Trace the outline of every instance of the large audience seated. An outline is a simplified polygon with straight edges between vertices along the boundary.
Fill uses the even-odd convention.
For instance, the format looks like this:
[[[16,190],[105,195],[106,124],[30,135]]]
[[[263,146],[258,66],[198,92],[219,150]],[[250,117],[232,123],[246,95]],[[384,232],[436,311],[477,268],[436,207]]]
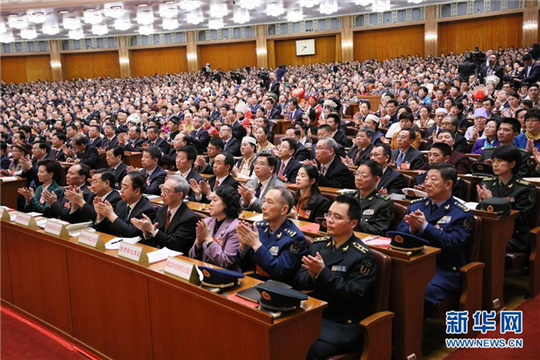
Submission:
[[[358,322],[368,314],[365,306],[377,273],[371,251],[353,231],[383,236],[391,229],[417,236],[440,249],[436,272],[425,294],[428,309],[462,288],[459,268],[466,264],[465,247],[473,232],[473,214],[460,200],[483,202],[492,197],[506,198],[518,213],[507,251],[526,253],[531,251],[528,218],[536,200],[536,187],[523,178],[540,176],[540,74],[527,48],[487,49],[485,63],[478,64],[478,77],[458,73],[467,54],[449,54],[424,58],[409,56],[389,60],[289,66],[278,82],[274,71],[258,67],[225,72],[213,70],[214,77],[195,72],[130,78],[73,79],[69,81],[1,84],[1,175],[24,177],[26,186],[19,188],[18,211],[37,212],[72,222],[90,220],[96,230],[123,237],[141,236],[144,244],[181,251],[184,255],[229,269],[248,272],[257,278],[283,281],[330,303],[323,315],[323,331],[307,356],[314,359],[359,350],[361,334]],[[411,201],[404,218],[397,219],[393,199],[406,197],[402,190],[410,186],[427,195]],[[324,225],[329,236],[308,241],[296,223],[296,219]],[[468,174],[484,168],[483,181],[469,193],[459,174]],[[205,203],[211,217],[200,219],[187,205],[187,201]],[[262,213],[262,220],[251,224],[238,219],[246,211]],[[142,151],[140,164],[126,165],[126,156]],[[161,197],[161,203],[151,203],[149,194]],[[351,194],[336,196],[337,190],[345,189]],[[69,168],[61,180],[62,167]],[[409,182],[412,171],[417,175]]]

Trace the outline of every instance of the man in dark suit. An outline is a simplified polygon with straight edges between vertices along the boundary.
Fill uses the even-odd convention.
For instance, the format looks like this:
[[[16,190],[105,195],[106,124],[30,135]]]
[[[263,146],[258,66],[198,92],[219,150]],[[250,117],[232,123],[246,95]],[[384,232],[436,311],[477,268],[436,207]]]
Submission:
[[[86,199],[80,191],[71,195],[70,194],[71,210],[66,220],[72,223],[77,223],[87,221],[96,221],[97,215],[93,204],[95,197],[100,197],[103,201],[107,201],[112,205],[113,209],[116,209],[117,204],[121,199],[120,193],[114,189],[115,183],[115,179],[114,174],[106,169],[97,169],[92,176],[92,188],[93,192]]]
[[[374,132],[371,128],[367,127],[363,127],[359,129],[355,138],[355,144],[351,147],[347,156],[345,159],[342,159],[346,165],[350,166],[354,165],[358,166],[364,159],[369,159],[374,146],[372,142]]]
[[[421,169],[426,161],[425,156],[418,150],[411,146],[416,137],[416,132],[411,129],[403,129],[397,134],[398,147],[392,153],[392,160],[396,165],[398,169],[402,169],[417,170]]]
[[[196,172],[193,168],[194,162],[197,156],[197,152],[194,147],[190,146],[185,146],[178,150],[176,158],[176,167],[180,175],[189,183],[192,178],[198,183],[202,180],[201,175]],[[186,196],[189,201],[196,201],[194,192],[190,188]]]
[[[65,143],[66,139],[66,135],[64,133],[58,132],[59,133],[55,133],[52,137],[52,143],[51,150],[49,154],[49,158],[53,160],[55,160],[61,162],[65,161],[66,157],[64,153],[62,148]]]
[[[269,119],[278,119],[280,116],[281,111],[277,108],[274,105],[275,101],[271,98],[269,96],[269,98],[265,100],[264,109],[265,112],[265,116]]]
[[[222,153],[224,145],[223,140],[219,138],[212,138],[209,143],[208,147],[208,151],[206,156],[198,155],[195,163],[195,170],[201,174],[213,174],[213,163],[217,155]]]
[[[106,123],[103,127],[103,129],[105,136],[102,141],[101,146],[103,148],[105,148],[109,146],[116,146],[118,143],[118,138],[116,135],[116,127],[114,124],[110,123]]]
[[[304,162],[315,166],[319,169],[320,175],[318,181],[319,186],[338,188],[342,189],[354,187],[354,179],[352,174],[349,170],[347,166],[343,164],[337,154],[338,148],[337,144],[334,139],[330,138],[319,139],[316,145],[315,160],[307,160]]]
[[[371,159],[379,163],[383,169],[383,173],[380,180],[375,188],[383,193],[390,194],[402,194],[402,190],[405,186],[405,180],[403,174],[389,166],[389,162],[391,158],[392,151],[388,145],[379,145],[374,147],[371,153]]]
[[[497,60],[498,60],[497,55],[494,53],[488,56],[488,64],[482,67],[479,75],[479,79],[481,84],[485,84],[486,77],[494,75],[498,77],[499,81],[496,89],[502,89],[504,71],[502,67],[498,65]]]
[[[173,148],[170,149],[168,153],[163,153],[160,163],[167,165],[169,170],[175,170],[175,165],[177,153],[179,149],[187,145],[191,145],[191,141],[189,136],[184,133],[178,133],[174,139],[173,144]]]
[[[73,139],[73,146],[77,152],[77,158],[74,162],[79,162],[88,165],[92,169],[96,169],[100,167],[100,160],[98,152],[95,147],[88,147],[88,139],[85,135],[81,134],[77,134]]]
[[[347,137],[345,133],[340,130],[341,120],[339,113],[331,113],[328,115],[327,124],[331,127],[332,131],[331,136],[335,141],[345,147],[351,147],[351,141]]]
[[[224,124],[230,125],[232,130],[232,136],[240,142],[246,136],[247,132],[245,128],[243,126],[238,120],[237,112],[233,109],[231,109],[227,111],[227,115],[224,121]]]
[[[224,147],[223,152],[229,153],[235,156],[241,156],[240,149],[240,141],[232,136],[232,129],[231,125],[223,124],[219,132],[220,137],[224,143]]]
[[[298,104],[298,100],[295,98],[293,98],[288,101],[287,106],[285,111],[283,111],[285,117],[294,122],[298,121],[302,121],[303,111],[299,108]]]
[[[210,136],[207,130],[202,127],[202,123],[201,119],[196,115],[193,120],[194,131],[193,129],[190,134],[191,141],[200,156],[207,151],[207,147],[210,140]]]
[[[328,124],[324,124],[320,126],[319,127],[317,131],[317,136],[319,140],[328,138],[332,138],[332,132],[331,128]],[[346,157],[345,147],[342,145],[336,142],[337,148],[337,155],[339,158],[344,157]],[[312,159],[315,159],[316,155],[315,149],[316,149],[315,143],[314,145],[313,143],[311,150]]]
[[[89,126],[88,134],[89,142],[88,146],[91,147],[101,148],[103,140],[100,135],[101,135],[99,126],[97,125],[93,125]]]
[[[168,153],[169,149],[169,145],[167,143],[164,139],[160,137],[160,131],[158,127],[154,126],[148,128],[147,133],[148,138],[147,143],[149,147],[156,147],[160,149],[162,153]]]
[[[281,142],[279,149],[279,157],[278,162],[276,168],[276,175],[278,179],[284,182],[296,183],[296,178],[298,171],[302,165],[297,159],[292,156],[296,153],[297,147],[297,143],[294,139],[288,138],[284,138]]]
[[[215,157],[213,165],[214,175],[208,181],[202,180],[198,182],[194,179],[190,179],[190,186],[195,196],[196,201],[208,203],[210,202],[209,196],[218,186],[226,184],[232,186],[236,191],[240,184],[235,180],[231,174],[235,161],[233,156],[228,153],[224,154],[219,154]]]
[[[152,146],[145,149],[142,156],[141,160],[141,164],[144,169],[140,172],[146,179],[146,185],[143,189],[143,193],[146,194],[160,195],[161,193],[159,186],[163,184],[167,175],[164,169],[160,166],[158,164],[161,158],[161,153],[160,149],[154,146]]]
[[[153,220],[143,214],[143,219],[133,219],[132,222],[143,234],[144,238],[143,243],[152,246],[160,248],[166,247],[172,250],[181,251],[184,255],[188,253],[194,242],[196,237],[196,227],[199,217],[182,201],[189,190],[188,182],[182,177],[177,175],[171,175],[164,184],[162,190],[162,198],[164,206],[159,208],[156,215],[157,223],[155,227]]]
[[[109,167],[108,171],[112,172],[115,177],[115,181],[111,186],[116,189],[120,189],[123,179],[127,173],[128,166],[123,162],[124,158],[124,150],[119,146],[109,146],[106,150],[106,160]]]
[[[297,144],[297,148],[296,151],[293,156],[295,158],[299,161],[301,162],[308,159],[311,159],[311,155],[310,151],[306,146],[299,142],[300,136],[301,138],[301,130],[294,127],[289,127],[286,131],[286,137],[295,140]]]
[[[270,73],[269,76],[270,83],[268,88],[268,92],[273,93],[276,95],[276,98],[279,98],[280,92],[280,85],[279,81],[277,81],[275,74],[276,73]]]
[[[142,218],[143,214],[153,221],[155,219],[156,213],[154,206],[147,198],[143,196],[143,190],[146,185],[145,177],[140,172],[131,172],[126,175],[122,181],[121,194],[122,200],[118,202],[115,210],[109,201],[96,196],[93,201],[94,208],[97,214],[95,225],[96,230],[117,236],[124,237],[130,237],[141,236],[142,232],[132,224],[131,220],[135,218]]]
[[[429,139],[432,139],[438,132],[441,128],[441,125],[442,121],[447,114],[448,113],[446,109],[444,108],[439,108],[435,110],[435,125],[432,126],[426,129],[426,132],[425,137]]]
[[[519,80],[523,84],[529,85],[537,82],[540,78],[540,64],[535,62],[530,54],[525,54],[523,57],[523,69],[521,74],[523,79]]]
[[[171,142],[175,139],[176,136],[180,133],[179,129],[179,125],[180,121],[177,116],[170,116],[167,122],[167,125],[170,131],[168,135],[168,141]]]
[[[119,143],[120,146],[122,146],[124,151],[138,152],[142,151],[142,147],[145,142],[145,140],[141,138],[141,129],[136,126],[131,126],[128,131],[128,140],[124,143]],[[124,141],[123,137],[119,140]]]

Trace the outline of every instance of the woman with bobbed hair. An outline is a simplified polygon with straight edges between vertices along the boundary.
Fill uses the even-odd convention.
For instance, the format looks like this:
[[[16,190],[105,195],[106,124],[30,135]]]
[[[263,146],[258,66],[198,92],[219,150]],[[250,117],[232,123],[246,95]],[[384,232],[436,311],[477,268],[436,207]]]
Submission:
[[[294,219],[298,219],[311,222],[315,222],[315,218],[323,217],[328,210],[330,206],[329,200],[322,195],[317,185],[317,181],[319,176],[319,171],[315,166],[309,165],[304,165],[299,170],[296,179],[296,184],[298,188],[294,200],[295,205],[291,211],[290,217]]]

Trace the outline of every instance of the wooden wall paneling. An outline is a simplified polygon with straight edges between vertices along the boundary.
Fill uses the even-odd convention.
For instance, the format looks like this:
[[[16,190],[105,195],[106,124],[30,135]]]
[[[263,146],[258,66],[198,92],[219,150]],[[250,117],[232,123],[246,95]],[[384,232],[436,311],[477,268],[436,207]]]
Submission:
[[[270,69],[274,69],[278,66],[276,64],[275,45],[275,41],[273,40],[267,40],[267,50],[268,66]]]
[[[45,241],[30,232],[26,233],[7,229],[6,234],[11,273],[13,304],[67,333],[72,335],[71,318],[71,313],[68,284],[68,276],[66,262],[66,252],[64,248],[49,241]]]
[[[27,81],[33,82],[39,80],[47,80],[52,81],[53,78],[51,65],[50,64],[50,60],[51,60],[49,55],[38,56],[26,56],[26,67]]]
[[[240,68],[247,66],[257,67],[256,44],[255,40],[248,42],[230,43],[210,45],[199,45],[198,47],[199,55],[198,55],[200,67],[204,67],[209,62],[213,70],[220,68],[224,71]]]
[[[26,82],[27,80],[26,68],[25,64],[24,57],[1,57],[0,61],[1,79],[7,83],[17,83]]]
[[[384,29],[364,31],[358,31],[354,33],[354,60],[361,61],[372,58],[376,58],[380,61],[401,56],[416,55],[424,56],[424,25],[418,25]]]
[[[69,277],[69,283],[72,306],[74,337],[96,349],[113,359],[152,359],[152,340],[148,307],[148,296],[147,281],[144,275],[131,270],[99,259],[93,256],[78,251],[67,250]]]
[[[119,56],[117,51],[111,52],[79,53],[67,54],[63,54],[62,59],[64,79],[69,80],[73,78],[90,78],[111,76],[112,77],[120,77],[120,71]]]
[[[13,302],[11,284],[11,277],[9,261],[7,241],[6,234],[6,229],[2,227],[0,240],[1,246],[0,252],[1,258],[1,282],[0,286],[1,295],[1,299],[12,304]]]
[[[508,15],[450,22],[444,22],[439,24],[438,34],[439,54],[443,53],[447,54],[452,51],[455,53],[462,53],[466,51],[473,51],[477,45],[483,52],[491,47],[496,49],[499,47],[507,48],[513,46],[517,48],[522,46],[522,37],[523,15],[521,13]]]
[[[283,40],[275,40],[275,62],[278,66],[282,64],[295,66],[298,65],[308,65],[316,63],[323,63],[332,62],[337,60],[336,43],[336,38],[335,34],[330,36],[318,37],[315,38],[315,55],[297,56],[296,53],[296,43],[297,39]]]
[[[132,68],[132,76],[146,76],[158,74],[162,75],[166,73],[188,72],[187,54],[187,50],[185,46],[181,47],[175,47],[154,49],[132,50],[130,52],[130,61]]]
[[[342,61],[342,38],[341,34],[337,34],[336,36],[335,43],[335,49],[336,53],[335,57],[335,61],[340,62]]]
[[[1,57],[0,61],[1,79],[7,83],[15,83],[30,82],[40,80],[47,80],[52,81],[52,70],[50,64],[50,55],[33,55],[31,56],[17,56]]]

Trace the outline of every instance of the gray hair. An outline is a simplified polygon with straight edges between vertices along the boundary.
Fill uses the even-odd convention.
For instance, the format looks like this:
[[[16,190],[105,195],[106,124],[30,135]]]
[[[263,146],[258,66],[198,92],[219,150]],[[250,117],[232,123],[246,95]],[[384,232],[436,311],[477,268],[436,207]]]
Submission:
[[[173,180],[175,182],[174,191],[178,193],[182,192],[184,198],[186,197],[190,189],[190,188],[189,184],[185,178],[179,175],[169,175],[167,179],[169,180]]]
[[[366,126],[359,128],[358,132],[363,132],[365,133],[367,137],[371,137],[372,138],[374,134],[374,130],[371,128]]]
[[[338,154],[339,149],[338,146],[337,142],[332,138],[331,137],[327,137],[327,138],[320,139],[319,142],[321,142],[321,141],[328,147],[333,149],[334,153],[334,155]]]

